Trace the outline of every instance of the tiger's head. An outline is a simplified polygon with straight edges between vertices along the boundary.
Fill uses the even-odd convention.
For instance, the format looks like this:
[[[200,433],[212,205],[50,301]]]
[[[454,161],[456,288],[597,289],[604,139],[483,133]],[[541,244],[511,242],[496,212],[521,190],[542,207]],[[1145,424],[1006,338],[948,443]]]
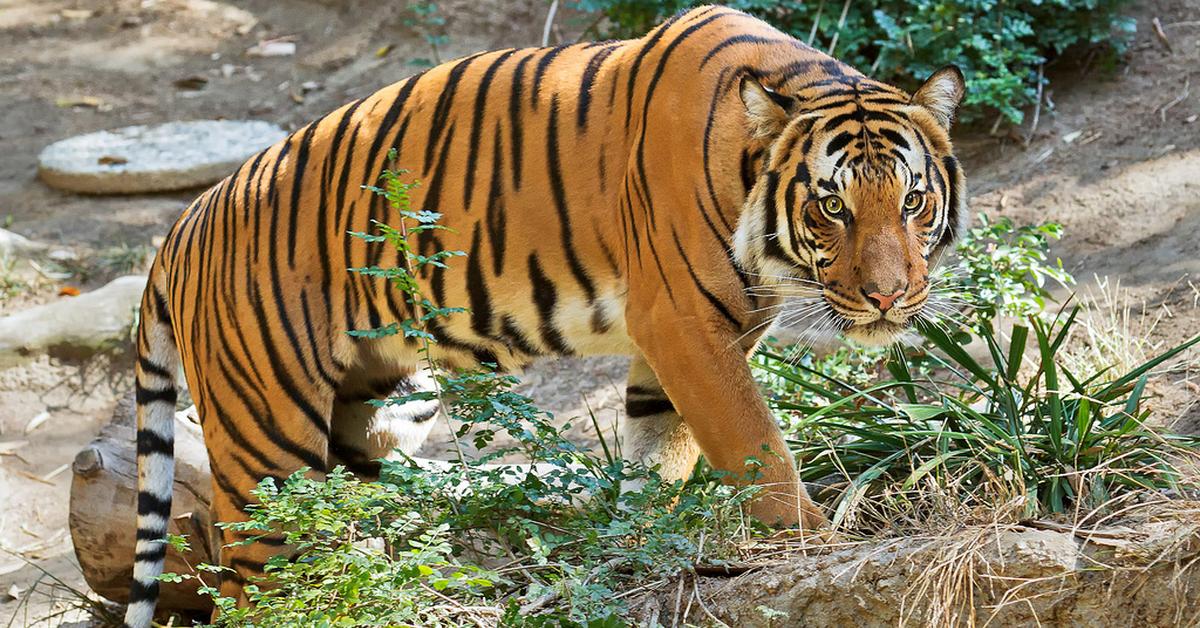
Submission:
[[[788,96],[771,90],[750,75],[743,78],[739,89],[752,137],[762,146],[760,170],[747,197],[734,237],[734,258],[755,280],[757,294],[785,298],[781,323],[819,333],[839,333],[860,343],[876,345],[891,343],[920,316],[930,297],[930,272],[966,227],[964,179],[953,153],[948,130],[965,88],[960,70],[950,66],[933,74],[913,95],[862,77],[845,77],[809,85]]]

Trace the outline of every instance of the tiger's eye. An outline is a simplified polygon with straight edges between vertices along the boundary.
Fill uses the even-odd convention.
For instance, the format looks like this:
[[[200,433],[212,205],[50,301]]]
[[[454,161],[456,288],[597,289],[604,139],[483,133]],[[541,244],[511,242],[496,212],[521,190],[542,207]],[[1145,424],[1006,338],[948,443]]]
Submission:
[[[844,203],[838,196],[828,196],[820,201],[822,210],[832,217],[838,217],[844,210]]]
[[[914,212],[922,208],[925,200],[925,196],[919,192],[914,191],[907,194],[904,201],[904,209],[908,212]]]

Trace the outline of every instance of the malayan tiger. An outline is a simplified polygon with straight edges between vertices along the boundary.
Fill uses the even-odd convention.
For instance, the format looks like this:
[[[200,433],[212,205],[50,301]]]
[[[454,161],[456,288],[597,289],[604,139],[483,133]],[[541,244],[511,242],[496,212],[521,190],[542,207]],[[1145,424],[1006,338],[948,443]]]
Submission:
[[[746,363],[767,325],[798,299],[808,314],[791,317],[866,343],[890,343],[916,318],[930,295],[930,270],[965,227],[964,180],[947,132],[965,86],[957,68],[938,70],[912,95],[878,82],[742,12],[709,5],[677,14],[640,39],[482,52],[434,67],[329,113],[254,157],[194,201],[173,227],[152,266],[137,332],[138,485],[136,562],[126,624],[147,627],[153,615],[171,500],[176,373],[181,365],[201,420],[213,474],[215,520],[241,520],[255,483],[308,467],[320,472],[340,463],[367,476],[397,443],[413,450],[428,430],[434,407],[377,414],[366,402],[420,385],[418,345],[400,336],[368,339],[346,333],[408,320],[412,307],[391,284],[346,269],[401,264],[394,247],[347,236],[399,221],[394,209],[368,189],[388,165],[389,150],[421,185],[413,191],[412,208],[440,212],[447,230],[420,239],[421,251],[464,250],[465,261],[420,275],[422,290],[440,306],[468,306],[470,312],[433,321],[434,357],[447,365],[490,363],[515,370],[542,356],[631,355],[621,439],[625,457],[658,465],[665,480],[685,479],[702,453],[713,467],[743,478],[748,458],[759,459],[753,515],[772,524],[813,528],[825,519],[806,494],[782,436]],[[242,587],[281,546],[270,537],[250,545],[223,548],[220,592],[246,603]],[[244,538],[224,530],[226,543]]]

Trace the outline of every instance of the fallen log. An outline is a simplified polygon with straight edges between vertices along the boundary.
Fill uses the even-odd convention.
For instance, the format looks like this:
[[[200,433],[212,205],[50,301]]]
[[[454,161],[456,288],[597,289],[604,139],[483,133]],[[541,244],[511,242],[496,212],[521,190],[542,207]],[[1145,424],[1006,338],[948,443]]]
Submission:
[[[136,489],[135,416],[133,400],[131,396],[119,402],[111,420],[95,440],[77,454],[72,465],[73,477],[70,500],[69,527],[79,565],[90,588],[107,599],[122,603],[127,602],[132,573],[136,524]],[[174,494],[169,530],[171,534],[186,535],[192,549],[183,556],[171,548],[167,553],[165,572],[192,573],[195,565],[218,562],[219,538],[210,517],[211,483],[208,459],[193,408],[176,413]],[[212,608],[211,600],[197,592],[198,581],[190,579],[179,583],[161,583],[160,609],[174,611],[206,611]]]

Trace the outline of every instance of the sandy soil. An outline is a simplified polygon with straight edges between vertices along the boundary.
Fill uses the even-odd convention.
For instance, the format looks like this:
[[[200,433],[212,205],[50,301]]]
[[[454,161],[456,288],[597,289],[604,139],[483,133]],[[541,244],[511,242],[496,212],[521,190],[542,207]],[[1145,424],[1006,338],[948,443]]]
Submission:
[[[203,0],[0,0],[0,211],[11,230],[92,259],[114,245],[148,246],[167,229],[193,193],[116,197],[76,196],[47,188],[35,179],[36,154],[50,142],[80,133],[132,124],[212,117],[265,119],[291,127],[413,72],[412,59],[434,56],[418,28],[406,25],[396,3],[326,0],[216,2]],[[1139,332],[1164,347],[1200,332],[1200,80],[1200,1],[1160,0],[1134,6],[1140,32],[1126,62],[1111,74],[1068,61],[1046,68],[1054,83],[1035,130],[1028,124],[1003,138],[989,137],[986,128],[965,130],[958,139],[977,209],[1027,222],[1052,219],[1065,223],[1067,236],[1056,249],[1081,281],[1094,275],[1120,277],[1127,300],[1151,313]],[[10,455],[0,455],[0,576],[0,623],[23,625],[48,613],[51,605],[42,597],[27,605],[3,597],[13,584],[27,590],[41,572],[21,562],[32,559],[71,585],[83,586],[65,530],[70,472],[61,469],[94,434],[130,385],[127,355],[78,363],[41,357],[0,373],[0,443],[27,441]],[[619,417],[624,366],[620,359],[558,360],[527,372],[525,389],[558,417],[581,416],[590,408],[606,426]],[[546,3],[536,0],[513,1],[441,1],[449,38],[441,59],[488,47],[536,44],[540,40]],[[1200,432],[1196,371],[1183,371],[1157,381],[1163,421]],[[295,36],[298,53],[291,58],[249,58],[244,51],[262,38]],[[0,303],[0,314],[58,297],[59,284],[42,280],[38,288]],[[1151,32],[1150,19],[1162,20],[1174,52],[1168,52]],[[577,421],[571,433],[588,443],[596,440],[589,421]],[[574,33],[582,22],[565,14],[556,32]],[[80,285],[95,288],[113,273],[100,269]],[[202,90],[179,89],[177,80],[204,77]],[[45,411],[50,417],[26,435],[26,425]],[[300,86],[312,80],[320,88],[305,92]],[[100,106],[66,104],[88,98]]]

